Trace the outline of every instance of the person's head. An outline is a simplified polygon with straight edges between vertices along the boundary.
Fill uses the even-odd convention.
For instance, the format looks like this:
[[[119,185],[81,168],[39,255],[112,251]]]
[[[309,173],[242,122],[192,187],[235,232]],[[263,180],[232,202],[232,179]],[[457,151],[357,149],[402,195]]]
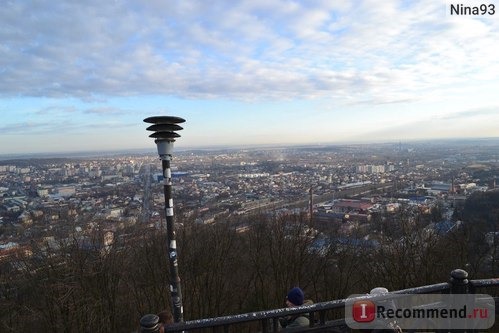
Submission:
[[[303,304],[304,300],[304,294],[302,290],[298,287],[293,287],[288,293],[286,299],[286,305],[289,307],[297,306],[301,306]]]
[[[166,310],[162,311],[163,312],[158,313],[160,328],[160,333],[163,333],[164,331],[164,325],[173,323],[173,317],[170,311]]]
[[[158,314],[159,320],[160,323],[167,324],[173,323],[173,317],[170,311],[166,310],[164,310]]]

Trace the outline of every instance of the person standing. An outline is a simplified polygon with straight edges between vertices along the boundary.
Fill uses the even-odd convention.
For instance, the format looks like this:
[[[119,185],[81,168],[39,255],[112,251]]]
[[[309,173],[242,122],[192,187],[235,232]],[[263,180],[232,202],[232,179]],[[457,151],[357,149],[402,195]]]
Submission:
[[[279,321],[280,324],[283,329],[282,332],[286,332],[287,329],[292,329],[300,327],[309,327],[310,323],[309,314],[307,313],[303,313],[301,314],[291,315],[284,318],[280,318]],[[304,294],[303,290],[298,287],[293,287],[288,293],[286,299],[286,306],[289,308],[301,306],[306,305],[312,305],[314,301],[310,300],[305,300]]]

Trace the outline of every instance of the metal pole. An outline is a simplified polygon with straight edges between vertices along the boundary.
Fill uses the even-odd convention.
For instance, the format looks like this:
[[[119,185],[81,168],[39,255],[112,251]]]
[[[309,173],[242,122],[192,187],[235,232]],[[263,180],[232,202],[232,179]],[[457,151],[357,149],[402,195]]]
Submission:
[[[172,306],[172,311],[174,322],[183,322],[183,316],[182,296],[178,265],[178,258],[175,231],[172,192],[172,176],[170,166],[170,162],[172,157],[173,145],[176,138],[181,137],[176,131],[184,129],[177,124],[185,122],[183,118],[168,116],[157,116],[144,119],[144,122],[153,124],[146,129],[155,132],[148,137],[155,138],[159,156],[162,162],[162,167],[164,179],[165,214],[167,230],[168,256],[170,272],[170,290]]]
[[[161,155],[164,180],[165,212],[167,231],[168,252],[170,272],[170,278],[171,282],[170,289],[172,302],[172,306],[174,322],[183,322],[183,310],[182,301],[181,286],[178,268],[178,260],[176,242],[176,238],[174,222],[172,191],[172,184],[170,164],[171,155]]]

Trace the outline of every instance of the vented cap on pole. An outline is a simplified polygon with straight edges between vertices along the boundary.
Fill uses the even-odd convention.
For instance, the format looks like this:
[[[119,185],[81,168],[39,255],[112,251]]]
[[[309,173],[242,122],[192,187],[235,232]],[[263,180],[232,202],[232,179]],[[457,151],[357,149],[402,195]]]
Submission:
[[[147,128],[147,130],[155,132],[148,136],[154,138],[157,145],[158,153],[160,156],[171,155],[173,148],[173,143],[180,135],[175,132],[184,129],[177,124],[185,122],[185,119],[179,117],[171,116],[155,116],[144,119],[144,122],[154,124]]]

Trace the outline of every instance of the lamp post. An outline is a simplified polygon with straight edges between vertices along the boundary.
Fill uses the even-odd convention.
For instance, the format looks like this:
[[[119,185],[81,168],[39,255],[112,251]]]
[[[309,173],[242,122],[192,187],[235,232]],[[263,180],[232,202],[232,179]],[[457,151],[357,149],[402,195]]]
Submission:
[[[172,193],[172,178],[170,166],[170,162],[172,157],[173,145],[176,138],[181,136],[175,132],[184,129],[177,124],[185,122],[185,120],[179,117],[167,116],[156,116],[144,119],[144,122],[153,124],[146,129],[155,132],[148,136],[154,138],[156,143],[159,156],[162,162],[162,168],[164,180],[165,212],[167,231],[168,253],[170,273],[170,291],[172,303],[172,310],[174,322],[183,322],[183,311],[181,287],[178,266],[177,250],[174,223],[173,204]]]

